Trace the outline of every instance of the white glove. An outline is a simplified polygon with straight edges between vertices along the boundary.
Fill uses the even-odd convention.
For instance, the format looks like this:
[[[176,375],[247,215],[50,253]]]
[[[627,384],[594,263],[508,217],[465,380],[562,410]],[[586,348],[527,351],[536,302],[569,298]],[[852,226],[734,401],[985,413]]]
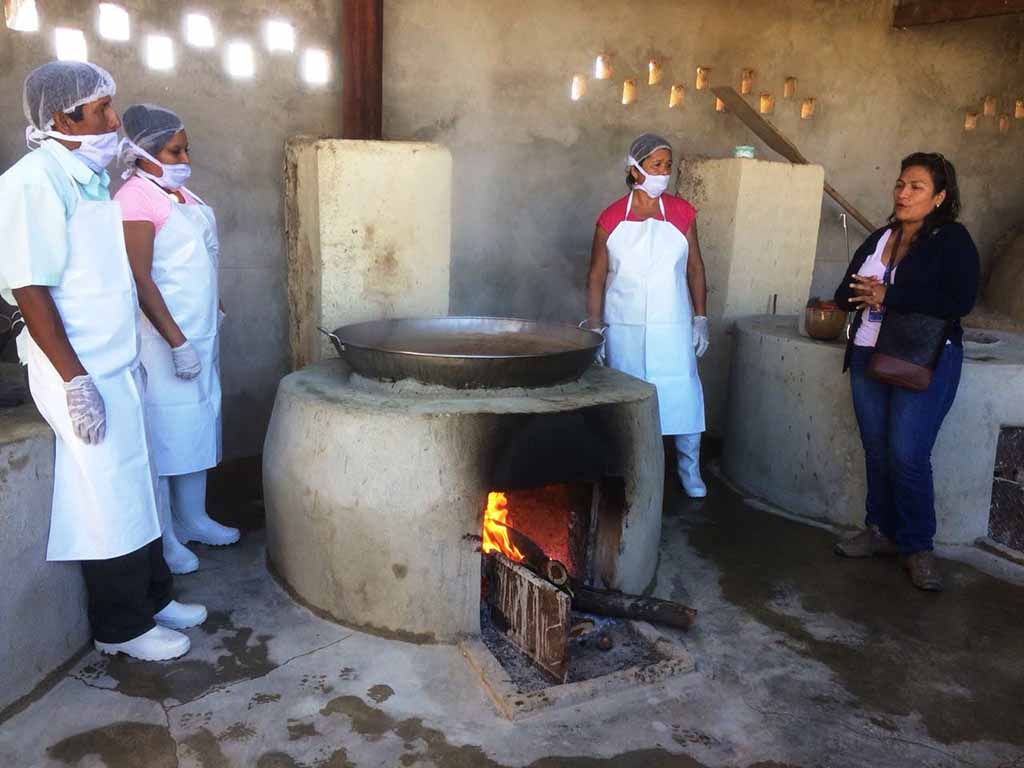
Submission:
[[[172,354],[175,371],[176,376],[184,380],[192,380],[198,376],[202,367],[198,354],[190,342],[186,340],[182,345],[176,348],[172,348]]]
[[[696,357],[701,358],[707,350],[709,345],[709,335],[708,318],[705,316],[695,316],[693,319],[693,343],[695,350]]]
[[[69,415],[75,435],[88,445],[98,444],[104,439],[106,426],[105,406],[101,396],[90,375],[80,375],[63,384],[66,394]]]

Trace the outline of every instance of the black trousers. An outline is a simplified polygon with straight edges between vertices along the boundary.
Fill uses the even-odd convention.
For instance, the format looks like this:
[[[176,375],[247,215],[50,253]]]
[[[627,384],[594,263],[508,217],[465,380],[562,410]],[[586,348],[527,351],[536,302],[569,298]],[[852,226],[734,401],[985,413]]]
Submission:
[[[162,539],[158,539],[135,551],[112,559],[81,561],[88,598],[88,615],[95,641],[107,643],[122,643],[144,634],[156,625],[152,617],[170,603],[173,578],[163,558]]]

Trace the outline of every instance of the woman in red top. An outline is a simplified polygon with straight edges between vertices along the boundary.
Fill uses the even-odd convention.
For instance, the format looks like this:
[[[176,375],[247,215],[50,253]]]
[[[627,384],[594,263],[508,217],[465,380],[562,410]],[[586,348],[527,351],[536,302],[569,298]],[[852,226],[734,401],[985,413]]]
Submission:
[[[708,323],[706,315],[706,281],[696,228],[696,210],[685,200],[666,193],[672,171],[672,150],[668,142],[655,134],[644,134],[632,143],[628,157],[626,182],[632,191],[605,209],[597,221],[588,284],[588,323],[592,326],[607,325],[605,351],[608,365],[654,384],[657,388],[662,434],[675,436],[680,480],[689,497],[704,497],[707,492],[699,471],[700,437],[705,428],[703,394],[696,361],[708,348]]]

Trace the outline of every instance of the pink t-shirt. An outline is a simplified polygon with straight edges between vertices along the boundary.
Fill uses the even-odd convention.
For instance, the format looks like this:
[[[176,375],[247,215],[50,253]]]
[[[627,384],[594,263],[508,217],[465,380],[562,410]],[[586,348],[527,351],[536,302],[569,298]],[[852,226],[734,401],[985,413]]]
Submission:
[[[697,216],[697,211],[687,200],[665,193],[660,198],[664,205],[665,219],[672,224],[685,236]],[[630,195],[628,194],[607,207],[598,218],[597,223],[603,230],[609,234],[621,223],[626,220],[626,210]],[[629,221],[641,221],[631,209]]]
[[[153,182],[137,175],[132,175],[113,197],[121,204],[123,221],[148,221],[154,225],[155,234],[158,234],[170,215],[176,198]],[[186,191],[182,190],[187,204],[196,204],[197,200]]]

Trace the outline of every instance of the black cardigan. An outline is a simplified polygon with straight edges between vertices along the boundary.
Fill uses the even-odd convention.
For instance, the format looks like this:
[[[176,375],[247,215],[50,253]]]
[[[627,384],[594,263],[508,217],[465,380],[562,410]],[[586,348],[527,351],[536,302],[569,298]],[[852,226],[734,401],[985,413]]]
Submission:
[[[962,347],[962,328],[959,319],[970,313],[975,304],[979,283],[980,264],[977,249],[967,229],[960,223],[955,222],[944,225],[929,235],[920,234],[898,266],[893,282],[886,291],[884,306],[897,311],[922,313],[950,320],[948,339]],[[848,369],[854,340],[862,321],[863,310],[849,301],[855,294],[849,286],[853,277],[876,248],[879,240],[888,227],[884,227],[871,234],[856,251],[842,281],[835,292],[835,300],[842,310],[858,312],[851,325],[843,370]]]

